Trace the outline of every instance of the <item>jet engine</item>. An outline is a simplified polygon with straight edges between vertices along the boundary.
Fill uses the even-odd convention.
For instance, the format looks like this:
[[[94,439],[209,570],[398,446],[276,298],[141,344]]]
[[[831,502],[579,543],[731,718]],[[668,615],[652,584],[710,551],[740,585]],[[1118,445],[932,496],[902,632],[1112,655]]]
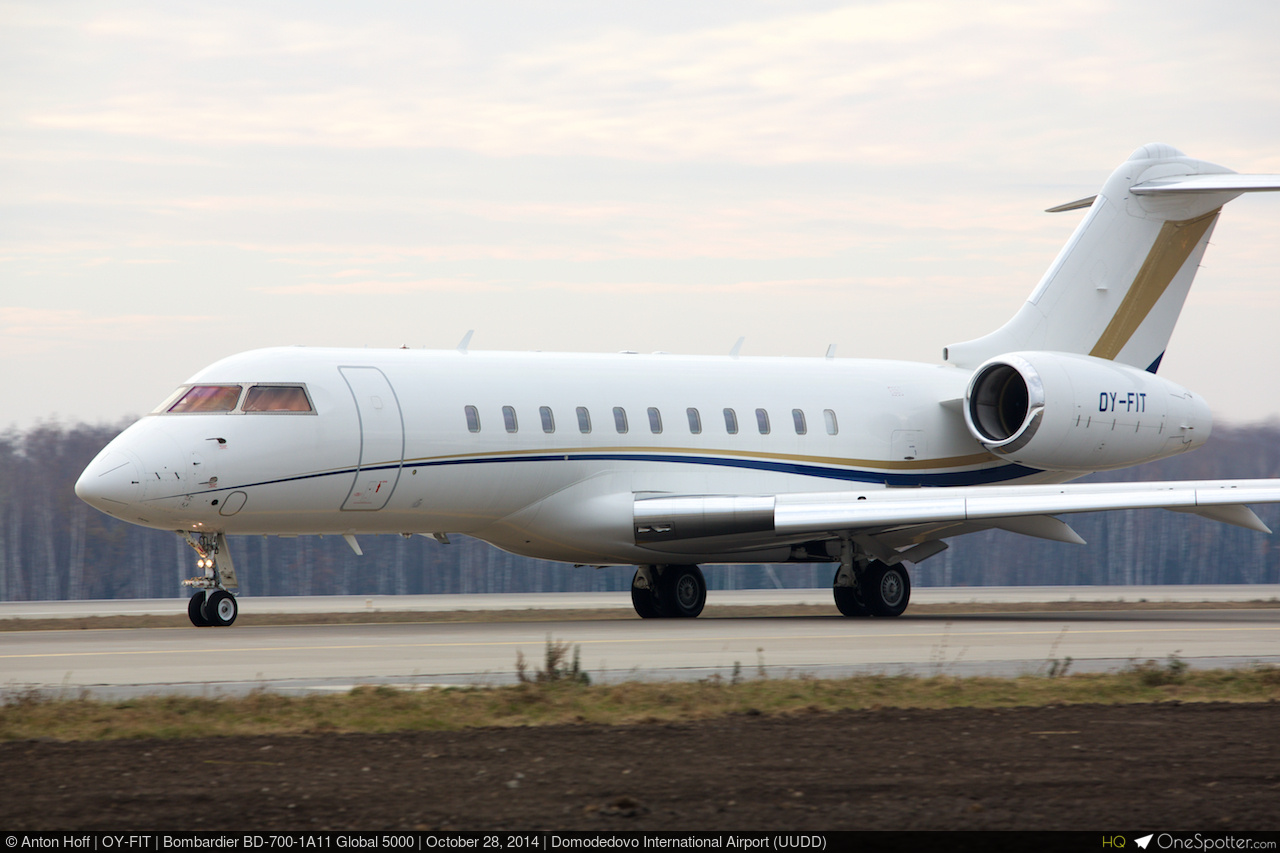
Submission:
[[[1123,467],[1180,453],[1205,443],[1211,431],[1212,416],[1204,399],[1154,374],[1106,359],[1066,353],[1033,351],[1005,354],[989,359],[976,369],[966,389],[963,414],[970,433],[990,452],[1012,462],[1044,470],[1088,472]]]

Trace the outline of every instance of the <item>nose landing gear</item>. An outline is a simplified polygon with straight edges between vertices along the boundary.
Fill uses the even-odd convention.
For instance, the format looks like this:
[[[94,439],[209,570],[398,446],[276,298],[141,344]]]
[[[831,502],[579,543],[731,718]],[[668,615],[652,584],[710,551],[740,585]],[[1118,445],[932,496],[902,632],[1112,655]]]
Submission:
[[[238,589],[238,582],[224,534],[200,533],[198,541],[188,532],[183,532],[186,543],[198,553],[197,567],[204,571],[204,575],[184,580],[182,585],[196,589],[188,604],[188,617],[195,627],[226,627],[233,624],[238,614],[238,603],[230,590]]]

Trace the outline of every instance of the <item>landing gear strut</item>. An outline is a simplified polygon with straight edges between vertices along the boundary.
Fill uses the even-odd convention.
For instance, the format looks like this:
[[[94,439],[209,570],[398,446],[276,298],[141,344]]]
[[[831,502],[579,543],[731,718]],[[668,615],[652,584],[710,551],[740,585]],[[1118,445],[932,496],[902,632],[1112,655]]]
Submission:
[[[184,540],[200,555],[196,565],[204,571],[204,576],[183,580],[183,585],[197,589],[188,602],[188,617],[195,627],[226,627],[233,624],[238,614],[238,605],[235,597],[230,591],[238,588],[238,582],[224,534],[200,534],[198,541],[189,533],[183,532]]]
[[[697,565],[667,565],[659,566],[645,565],[639,566],[633,580],[631,591],[633,607],[641,618],[695,618],[702,612],[706,597],[706,584],[704,576]]]

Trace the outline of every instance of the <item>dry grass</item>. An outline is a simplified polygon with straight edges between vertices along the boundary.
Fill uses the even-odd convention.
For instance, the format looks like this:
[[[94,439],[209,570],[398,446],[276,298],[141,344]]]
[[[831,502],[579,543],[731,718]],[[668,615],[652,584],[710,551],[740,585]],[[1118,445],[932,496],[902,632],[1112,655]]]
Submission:
[[[340,695],[290,696],[260,691],[241,697],[155,696],[112,702],[50,697],[31,692],[11,692],[0,709],[0,740],[34,739],[83,740],[403,731],[582,723],[621,725],[639,722],[696,720],[728,715],[825,713],[845,709],[1045,706],[1053,704],[1231,701],[1240,702],[1280,701],[1280,667],[1193,671],[1175,657],[1167,661],[1138,663],[1118,673],[996,678],[917,677],[877,675],[835,680],[712,679],[699,682],[627,683],[590,686],[570,677],[534,679],[513,686],[404,690],[388,687],[362,687]]]

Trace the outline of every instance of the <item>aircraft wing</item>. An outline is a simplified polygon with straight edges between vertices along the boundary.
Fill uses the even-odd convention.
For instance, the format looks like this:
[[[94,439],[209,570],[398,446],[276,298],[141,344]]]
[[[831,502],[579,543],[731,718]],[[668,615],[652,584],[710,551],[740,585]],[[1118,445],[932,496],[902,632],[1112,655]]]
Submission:
[[[748,496],[637,496],[634,506],[636,544],[656,544],[724,536],[795,541],[845,536],[893,547],[994,527],[1037,537],[1076,543],[1085,541],[1056,515],[1126,509],[1159,508],[1189,513],[1262,532],[1271,532],[1247,504],[1280,503],[1280,479],[1183,481],[900,489]],[[893,534],[914,531],[906,537]]]

